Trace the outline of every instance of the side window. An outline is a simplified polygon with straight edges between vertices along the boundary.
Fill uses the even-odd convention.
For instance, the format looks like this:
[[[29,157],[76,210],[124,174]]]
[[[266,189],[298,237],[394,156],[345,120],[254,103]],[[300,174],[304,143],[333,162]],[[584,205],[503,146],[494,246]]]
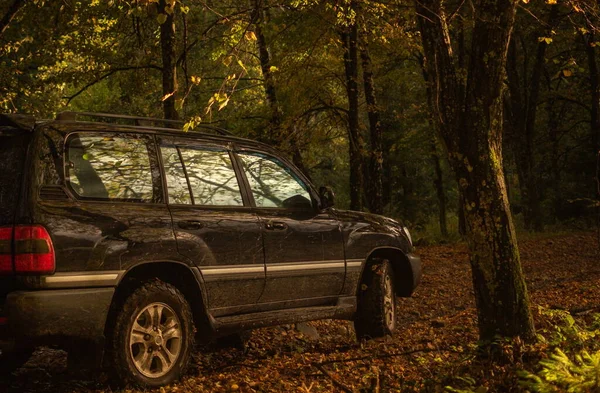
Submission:
[[[151,201],[153,196],[152,174],[147,144],[145,139],[112,135],[94,135],[76,134],[68,140],[67,152],[69,179],[69,184],[77,195],[84,198],[125,200],[138,201]]]
[[[161,147],[164,162],[170,203],[203,205],[232,206],[244,206],[237,178],[228,152],[223,150],[168,147]],[[184,160],[182,165],[180,158]],[[192,192],[191,197],[188,190]]]
[[[306,185],[299,179],[295,176],[293,172],[277,159],[258,153],[239,153],[240,157],[257,207],[312,208],[311,198]]]

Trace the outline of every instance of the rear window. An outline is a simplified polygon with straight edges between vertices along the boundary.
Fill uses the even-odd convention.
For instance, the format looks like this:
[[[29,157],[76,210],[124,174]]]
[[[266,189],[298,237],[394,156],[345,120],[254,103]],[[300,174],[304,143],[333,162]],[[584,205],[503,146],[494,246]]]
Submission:
[[[100,200],[111,200],[149,202],[153,199],[153,185],[151,165],[147,139],[135,136],[74,134],[69,139],[67,145],[67,152],[68,182],[73,192],[79,197]]]
[[[20,193],[23,177],[24,164],[26,157],[27,147],[31,137],[31,133],[7,127],[0,127],[0,225],[12,224],[20,197]]]

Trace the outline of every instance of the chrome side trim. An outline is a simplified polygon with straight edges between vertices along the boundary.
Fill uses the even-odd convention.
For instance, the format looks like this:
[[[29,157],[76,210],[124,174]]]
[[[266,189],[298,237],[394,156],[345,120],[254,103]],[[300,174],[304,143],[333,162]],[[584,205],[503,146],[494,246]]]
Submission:
[[[360,269],[362,268],[363,260],[361,259],[350,259],[348,260],[347,261],[347,267],[350,271],[351,268],[352,270],[356,269]]]
[[[345,260],[329,260],[327,261],[322,261],[300,262],[289,263],[267,264],[267,273],[272,272],[292,271],[299,270],[329,269],[339,269],[343,270],[345,267]]]
[[[259,266],[240,267],[236,266],[235,267],[231,266],[209,267],[200,269],[203,275],[208,276],[214,275],[233,274],[258,273],[263,273],[265,269],[263,265]]]
[[[62,273],[57,273],[51,276],[42,277],[41,282],[42,286],[48,288],[76,288],[85,287],[108,286],[117,286],[119,275],[124,272],[118,271],[114,271],[112,272],[92,273],[84,272]]]

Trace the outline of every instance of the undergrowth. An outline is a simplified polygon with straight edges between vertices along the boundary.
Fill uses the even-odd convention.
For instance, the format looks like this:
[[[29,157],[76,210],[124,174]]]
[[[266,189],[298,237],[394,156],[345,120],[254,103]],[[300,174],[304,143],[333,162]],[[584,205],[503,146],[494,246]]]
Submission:
[[[453,383],[446,386],[446,391],[457,393],[482,393],[496,391],[513,391],[537,393],[600,393],[600,314],[573,316],[569,311],[552,309],[539,307],[535,317],[538,327],[537,342],[533,344],[525,344],[519,340],[499,339],[493,347],[500,348],[503,355],[492,362],[480,357],[462,370],[469,374],[452,378]],[[480,375],[473,379],[472,375]],[[481,347],[477,349],[481,352]]]

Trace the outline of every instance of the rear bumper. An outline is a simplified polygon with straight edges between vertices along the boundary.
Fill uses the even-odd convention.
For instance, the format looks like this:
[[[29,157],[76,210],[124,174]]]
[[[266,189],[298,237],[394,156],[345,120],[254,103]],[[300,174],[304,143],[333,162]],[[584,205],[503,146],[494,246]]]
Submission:
[[[4,334],[0,335],[0,346],[3,341],[27,342],[32,345],[44,343],[57,344],[64,339],[74,339],[98,342],[103,340],[105,323],[114,293],[115,288],[95,288],[87,289],[44,290],[36,291],[18,291],[12,292],[7,296],[5,306],[6,324],[3,330]]]

